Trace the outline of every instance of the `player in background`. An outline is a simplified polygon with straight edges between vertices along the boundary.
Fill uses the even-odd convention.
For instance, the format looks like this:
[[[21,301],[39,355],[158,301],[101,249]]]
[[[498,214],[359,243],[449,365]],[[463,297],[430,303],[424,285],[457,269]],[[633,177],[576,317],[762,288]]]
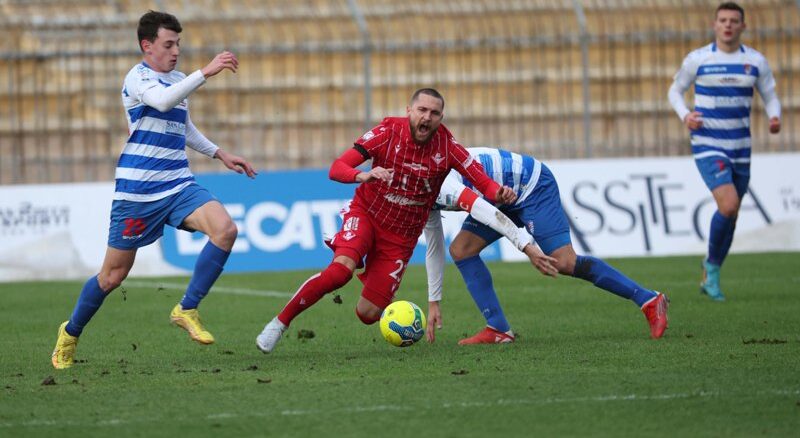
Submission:
[[[774,135],[780,131],[781,106],[775,91],[776,84],[771,70],[764,56],[756,50],[741,43],[741,34],[746,29],[744,9],[734,2],[726,2],[717,7],[713,24],[715,42],[689,53],[676,75],[668,93],[669,102],[691,133],[691,146],[697,168],[716,201],[717,209],[711,220],[708,242],[708,254],[703,263],[704,273],[700,291],[716,301],[725,300],[720,285],[720,268],[731,246],[741,201],[747,190],[750,176],[751,141],[750,128],[750,113],[754,86],[761,94],[769,120],[769,131]],[[695,107],[693,111],[687,108],[683,95],[693,83],[695,87]]]
[[[239,63],[232,53],[226,51],[217,54],[209,64],[187,76],[175,70],[180,52],[180,33],[183,29],[175,16],[166,13],[150,11],[140,18],[137,31],[143,61],[132,68],[124,79],[122,97],[129,128],[129,136],[116,168],[116,186],[112,206],[107,252],[100,272],[85,283],[71,317],[60,326],[56,345],[52,355],[52,365],[58,369],[72,367],[79,336],[108,294],[120,285],[132,268],[137,249],[152,243],[161,236],[165,225],[205,233],[210,240],[201,251],[184,297],[172,310],[169,320],[187,330],[192,339],[202,344],[214,343],[214,337],[203,328],[196,308],[221,273],[237,235],[237,228],[223,206],[208,191],[196,184],[188,164],[185,146],[221,161],[227,168],[252,178],[257,174],[247,161],[220,148],[204,136],[193,124],[189,115],[187,97],[209,78],[227,69],[235,73]]]
[[[392,300],[445,177],[453,168],[493,202],[510,203],[517,198],[510,188],[501,186],[487,177],[482,168],[458,142],[442,123],[445,100],[437,90],[426,88],[414,92],[407,110],[407,117],[390,117],[355,141],[354,146],[333,162],[329,174],[331,179],[344,183],[360,183],[348,208],[344,209],[343,226],[330,243],[335,255],[329,266],[303,283],[281,312],[266,325],[256,340],[257,348],[266,353],[272,351],[293,319],[324,296],[348,283],[365,256],[364,271],[358,275],[364,286],[355,310],[358,317],[364,324],[372,324],[379,320],[382,311]],[[364,173],[355,167],[372,158],[372,169]]]
[[[479,254],[484,248],[504,235],[511,237],[516,246],[528,255],[533,265],[543,274],[555,276],[548,264],[553,263],[558,272],[591,282],[596,286],[635,303],[643,312],[649,324],[651,337],[657,339],[663,335],[668,323],[667,313],[668,301],[664,294],[641,286],[600,259],[592,256],[578,256],[572,247],[569,226],[561,202],[557,183],[549,168],[533,157],[492,148],[468,148],[470,155],[482,164],[488,176],[495,181],[511,186],[518,198],[514,204],[500,207],[501,211],[519,227],[524,227],[549,258],[543,258],[532,250],[533,245],[518,237],[514,240],[512,231],[498,231],[499,227],[492,223],[504,218],[472,201],[477,195],[469,189],[469,182],[462,181],[458,174],[450,173],[436,202],[444,209],[457,209],[471,211],[450,247],[450,253],[476,304],[486,320],[487,327],[471,337],[459,341],[459,345],[513,342],[515,338],[497,297],[490,273]],[[444,265],[444,241],[442,229],[434,223],[425,230],[429,250],[426,256],[429,288],[428,341],[435,340],[435,328],[441,327],[441,314],[439,305]]]

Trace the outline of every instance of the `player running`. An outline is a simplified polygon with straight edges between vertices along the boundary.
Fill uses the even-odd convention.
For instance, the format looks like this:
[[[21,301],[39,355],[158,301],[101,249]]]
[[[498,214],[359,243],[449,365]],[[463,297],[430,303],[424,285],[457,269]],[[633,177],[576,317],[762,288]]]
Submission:
[[[414,93],[407,109],[407,117],[388,117],[356,141],[354,147],[335,160],[330,170],[330,179],[344,183],[360,183],[348,208],[344,211],[343,226],[330,243],[335,256],[329,266],[303,283],[281,312],[266,325],[256,340],[257,348],[266,353],[272,351],[293,319],[328,293],[346,285],[365,257],[365,269],[359,276],[364,286],[356,308],[357,317],[365,324],[372,324],[379,320],[382,311],[392,300],[399,286],[407,265],[443,182],[452,168],[493,202],[510,203],[517,199],[510,187],[502,187],[487,176],[481,167],[442,124],[444,99],[435,89],[420,89]],[[355,167],[372,158],[372,170],[364,173]]]
[[[108,294],[118,287],[126,277],[133,265],[137,249],[152,243],[162,236],[165,225],[205,233],[210,240],[201,251],[184,297],[172,310],[169,320],[187,330],[192,339],[201,344],[212,344],[215,338],[201,324],[197,308],[223,270],[237,235],[237,228],[223,206],[205,189],[196,184],[188,163],[185,146],[221,161],[228,168],[253,178],[256,174],[251,165],[242,158],[226,152],[205,137],[193,124],[189,116],[187,97],[209,78],[227,69],[235,73],[239,63],[231,52],[220,52],[209,64],[187,76],[175,70],[180,52],[179,45],[182,28],[176,17],[166,13],[150,11],[140,18],[137,33],[144,60],[132,68],[124,79],[122,97],[129,128],[129,137],[116,167],[116,186],[112,206],[107,252],[100,272],[85,283],[71,317],[60,326],[56,345],[52,355],[52,364],[57,369],[72,367],[79,337]]]
[[[520,227],[524,227],[546,254],[556,260],[542,258],[525,246],[528,242],[518,237],[512,240],[518,248],[524,251],[538,270],[546,275],[553,275],[548,265],[553,261],[558,272],[588,281],[598,287],[634,302],[643,312],[649,324],[651,337],[658,340],[667,328],[667,298],[664,294],[642,287],[600,259],[590,256],[577,256],[572,246],[568,222],[561,204],[557,183],[549,168],[533,157],[491,148],[469,148],[470,155],[482,164],[486,174],[496,182],[511,186],[517,196],[515,204],[500,207],[500,211]],[[469,189],[471,182],[462,180],[458,174],[450,173],[436,201],[444,209],[466,210],[472,213],[465,219],[461,230],[451,244],[450,252],[479,310],[486,320],[487,327],[471,337],[459,341],[459,345],[489,343],[510,343],[515,339],[495,292],[490,272],[480,257],[480,251],[503,235],[514,237],[511,231],[503,232],[494,221],[504,219],[473,200],[478,196]],[[435,327],[441,327],[441,314],[439,306],[444,265],[444,239],[441,225],[435,226],[436,217],[432,217],[426,230],[429,251],[426,255],[429,289],[428,339],[433,342]]]
[[[717,209],[711,220],[708,242],[708,254],[703,263],[704,273],[700,291],[716,301],[724,301],[724,296],[720,287],[720,269],[730,249],[740,206],[749,184],[751,151],[750,116],[754,87],[761,94],[769,120],[769,131],[774,135],[780,131],[781,106],[775,91],[775,80],[765,57],[757,51],[741,43],[741,35],[745,28],[744,10],[737,3],[725,2],[716,9],[714,22],[715,42],[689,53],[676,75],[668,93],[669,100],[674,109],[691,133],[691,146],[697,168],[716,201]],[[683,94],[693,82],[695,86],[695,108],[692,112],[685,105]]]

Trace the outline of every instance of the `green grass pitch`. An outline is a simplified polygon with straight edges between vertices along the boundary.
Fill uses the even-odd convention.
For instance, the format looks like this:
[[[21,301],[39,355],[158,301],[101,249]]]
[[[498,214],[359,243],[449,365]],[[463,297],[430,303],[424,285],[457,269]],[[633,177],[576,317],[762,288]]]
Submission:
[[[296,320],[272,355],[264,355],[255,348],[254,338],[312,271],[240,275],[224,274],[200,309],[205,323],[218,340],[213,346],[192,344],[185,332],[168,324],[170,308],[180,299],[186,278],[130,279],[110,296],[82,336],[74,368],[62,371],[52,369],[49,358],[59,324],[69,316],[82,282],[0,283],[0,436],[394,436],[768,436],[795,436],[800,428],[800,253],[731,255],[723,269],[723,288],[729,301],[718,304],[698,294],[700,257],[617,259],[610,262],[642,284],[667,292],[671,300],[669,328],[663,340],[651,341],[645,318],[633,304],[572,278],[547,279],[522,263],[490,264],[498,293],[519,340],[511,345],[459,347],[456,342],[484,325],[454,266],[448,266],[443,304],[444,326],[433,345],[424,341],[409,348],[394,348],[382,339],[377,326],[362,326],[353,312],[360,285],[355,279],[339,292],[341,305],[328,296]],[[427,310],[424,268],[411,266],[397,297],[414,301]],[[299,330],[313,331],[314,338],[298,338]],[[52,375],[55,384],[42,385]]]

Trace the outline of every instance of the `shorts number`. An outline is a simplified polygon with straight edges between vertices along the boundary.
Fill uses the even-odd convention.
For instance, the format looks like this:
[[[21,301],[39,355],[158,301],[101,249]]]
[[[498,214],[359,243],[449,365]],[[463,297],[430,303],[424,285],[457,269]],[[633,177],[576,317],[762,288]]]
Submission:
[[[400,281],[400,277],[399,277],[402,273],[404,269],[405,265],[404,261],[399,259],[394,262],[398,265],[398,268],[394,271],[389,274],[394,280],[398,282]]]

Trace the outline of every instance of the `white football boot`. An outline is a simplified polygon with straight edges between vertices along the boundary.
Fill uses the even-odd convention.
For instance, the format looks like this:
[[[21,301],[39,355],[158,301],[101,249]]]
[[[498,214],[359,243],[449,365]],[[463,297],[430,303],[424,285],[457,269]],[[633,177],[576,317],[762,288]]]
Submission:
[[[268,323],[257,337],[256,342],[258,349],[265,353],[271,352],[281,338],[282,334],[287,330],[288,326],[284,325],[276,316]]]

